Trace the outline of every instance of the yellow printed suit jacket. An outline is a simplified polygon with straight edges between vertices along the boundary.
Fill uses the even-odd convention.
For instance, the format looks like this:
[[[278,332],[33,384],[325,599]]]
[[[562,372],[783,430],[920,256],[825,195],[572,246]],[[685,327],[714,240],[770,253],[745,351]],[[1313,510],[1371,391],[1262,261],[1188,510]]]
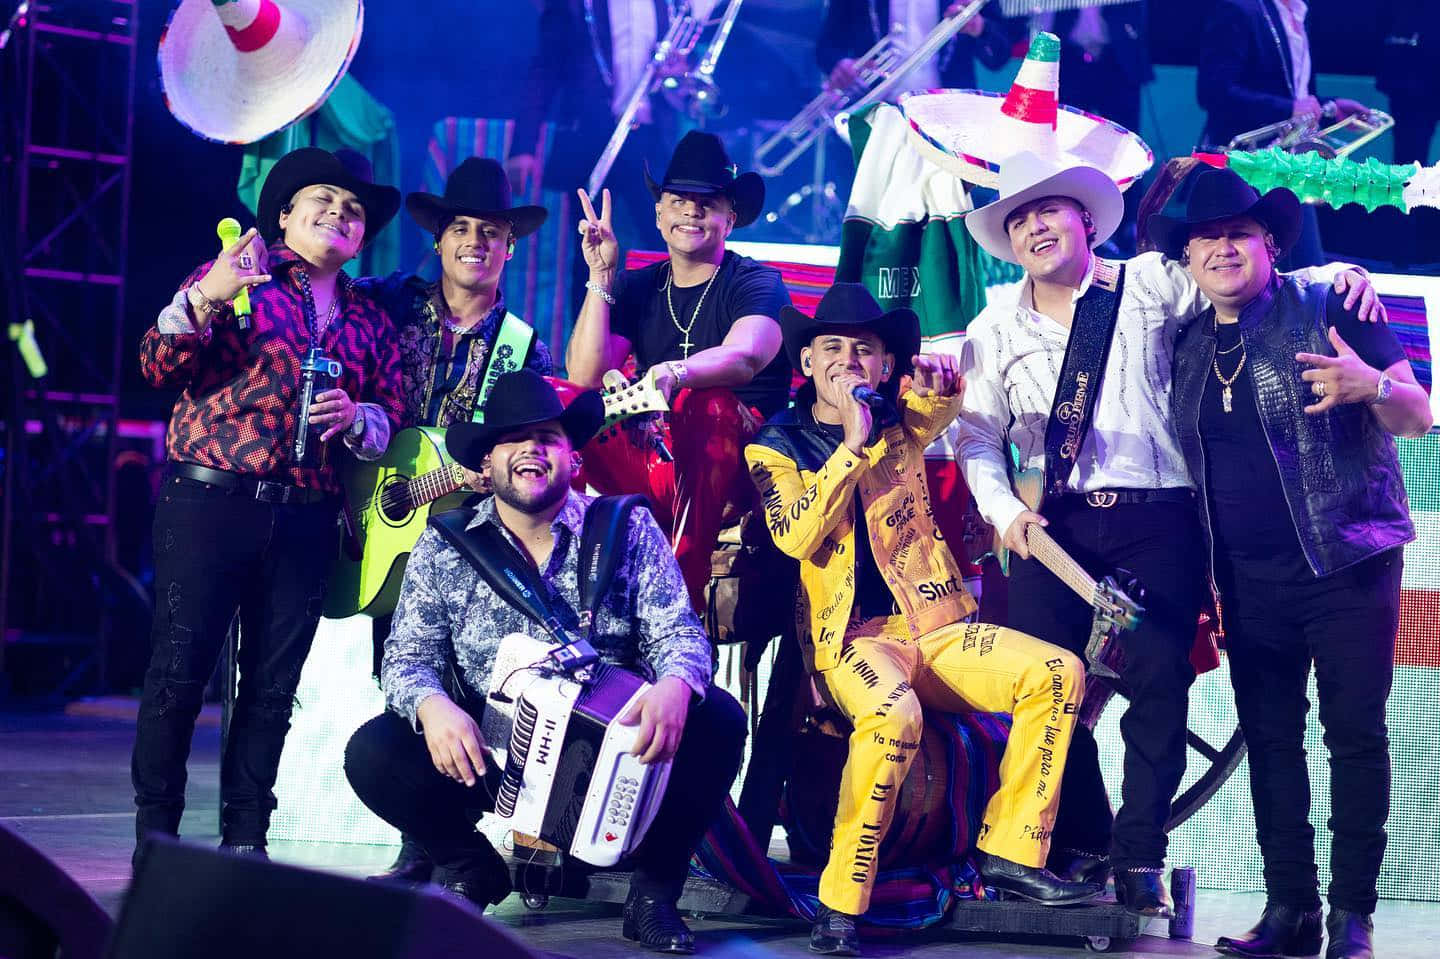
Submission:
[[[856,492],[864,509],[871,550],[913,639],[972,614],[977,604],[962,584],[961,573],[934,520],[923,459],[923,450],[958,413],[960,398],[920,397],[909,391],[899,398],[899,422],[883,430],[859,457],[816,425],[808,404],[782,412],[768,420],[745,451],[749,471],[762,499],[767,525],[778,549],[800,561],[801,598],[796,611],[797,632],[808,667],[819,673],[838,663],[855,598],[856,582],[854,538]]]

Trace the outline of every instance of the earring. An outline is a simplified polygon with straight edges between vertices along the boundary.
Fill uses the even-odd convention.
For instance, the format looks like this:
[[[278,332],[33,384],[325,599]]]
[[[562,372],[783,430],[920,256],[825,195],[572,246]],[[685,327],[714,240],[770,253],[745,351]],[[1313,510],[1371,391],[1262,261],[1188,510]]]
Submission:
[[[882,365],[882,376],[888,376],[890,373],[890,367],[887,365]]]

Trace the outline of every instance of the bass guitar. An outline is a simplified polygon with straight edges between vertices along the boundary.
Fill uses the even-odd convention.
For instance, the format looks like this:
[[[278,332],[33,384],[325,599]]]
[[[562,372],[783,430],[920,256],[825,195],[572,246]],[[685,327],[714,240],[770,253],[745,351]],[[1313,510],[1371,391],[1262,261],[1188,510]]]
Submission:
[[[465,469],[445,454],[444,428],[420,427],[404,429],[394,436],[384,455],[375,461],[355,461],[345,473],[345,496],[353,521],[351,543],[333,568],[326,594],[324,617],[341,618],[361,614],[379,617],[393,612],[398,598],[406,558],[425,529],[430,515],[457,507],[472,491],[467,487]],[[652,373],[630,384],[602,390],[606,426],[638,414],[669,411],[668,403],[656,387]],[[583,390],[567,381],[550,378],[565,402]]]
[[[1122,664],[1121,650],[1115,640],[1120,632],[1137,628],[1146,611],[1137,600],[1143,599],[1143,589],[1137,581],[1120,570],[1115,571],[1126,580],[1123,587],[1115,576],[1108,575],[1096,580],[1037,523],[1026,526],[1026,543],[1031,555],[1092,607],[1093,615],[1090,637],[1086,649],[1087,671],[1093,675],[1111,679],[1119,679],[1117,671]],[[1028,509],[1038,511],[1043,492],[1043,471],[1038,468],[1018,472],[1011,480],[1015,493]],[[1003,544],[1001,531],[996,531],[994,552],[1008,574],[1009,551]]]

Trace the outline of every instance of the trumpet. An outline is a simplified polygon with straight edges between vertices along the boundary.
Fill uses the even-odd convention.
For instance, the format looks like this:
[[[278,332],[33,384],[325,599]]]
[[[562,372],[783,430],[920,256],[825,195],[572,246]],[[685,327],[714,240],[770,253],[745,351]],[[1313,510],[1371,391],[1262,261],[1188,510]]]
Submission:
[[[664,77],[660,85],[661,92],[672,108],[698,121],[708,117],[721,116],[727,111],[714,80],[716,65],[732,31],[743,0],[729,0],[725,12],[718,21],[712,38],[696,69],[673,73]]]
[[[1343,157],[1375,139],[1394,126],[1394,118],[1381,110],[1371,110],[1363,114],[1354,114],[1335,122],[1336,112],[1335,103],[1327,103],[1320,114],[1304,114],[1239,134],[1228,143],[1226,151],[1255,151],[1273,147],[1292,153],[1317,152],[1327,158]]]
[[[941,21],[914,50],[902,58],[899,32],[892,31],[856,60],[857,83],[844,90],[825,88],[784,126],[758,147],[754,156],[755,170],[764,176],[774,176],[784,171],[823,134],[832,128],[843,114],[854,113],[886,98],[913,69],[931,58],[978,14],[988,0],[974,0],[952,16]]]

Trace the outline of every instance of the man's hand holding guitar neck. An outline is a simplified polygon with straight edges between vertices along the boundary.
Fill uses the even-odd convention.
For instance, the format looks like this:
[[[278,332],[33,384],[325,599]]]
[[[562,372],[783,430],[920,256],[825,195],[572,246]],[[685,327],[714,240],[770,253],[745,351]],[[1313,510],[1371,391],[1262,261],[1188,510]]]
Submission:
[[[1016,518],[1005,532],[1003,538],[1003,545],[1013,554],[1027,560],[1031,558],[1027,537],[1027,530],[1031,523],[1043,527],[1048,525],[1048,521],[1041,515],[1029,509],[1024,509]]]

